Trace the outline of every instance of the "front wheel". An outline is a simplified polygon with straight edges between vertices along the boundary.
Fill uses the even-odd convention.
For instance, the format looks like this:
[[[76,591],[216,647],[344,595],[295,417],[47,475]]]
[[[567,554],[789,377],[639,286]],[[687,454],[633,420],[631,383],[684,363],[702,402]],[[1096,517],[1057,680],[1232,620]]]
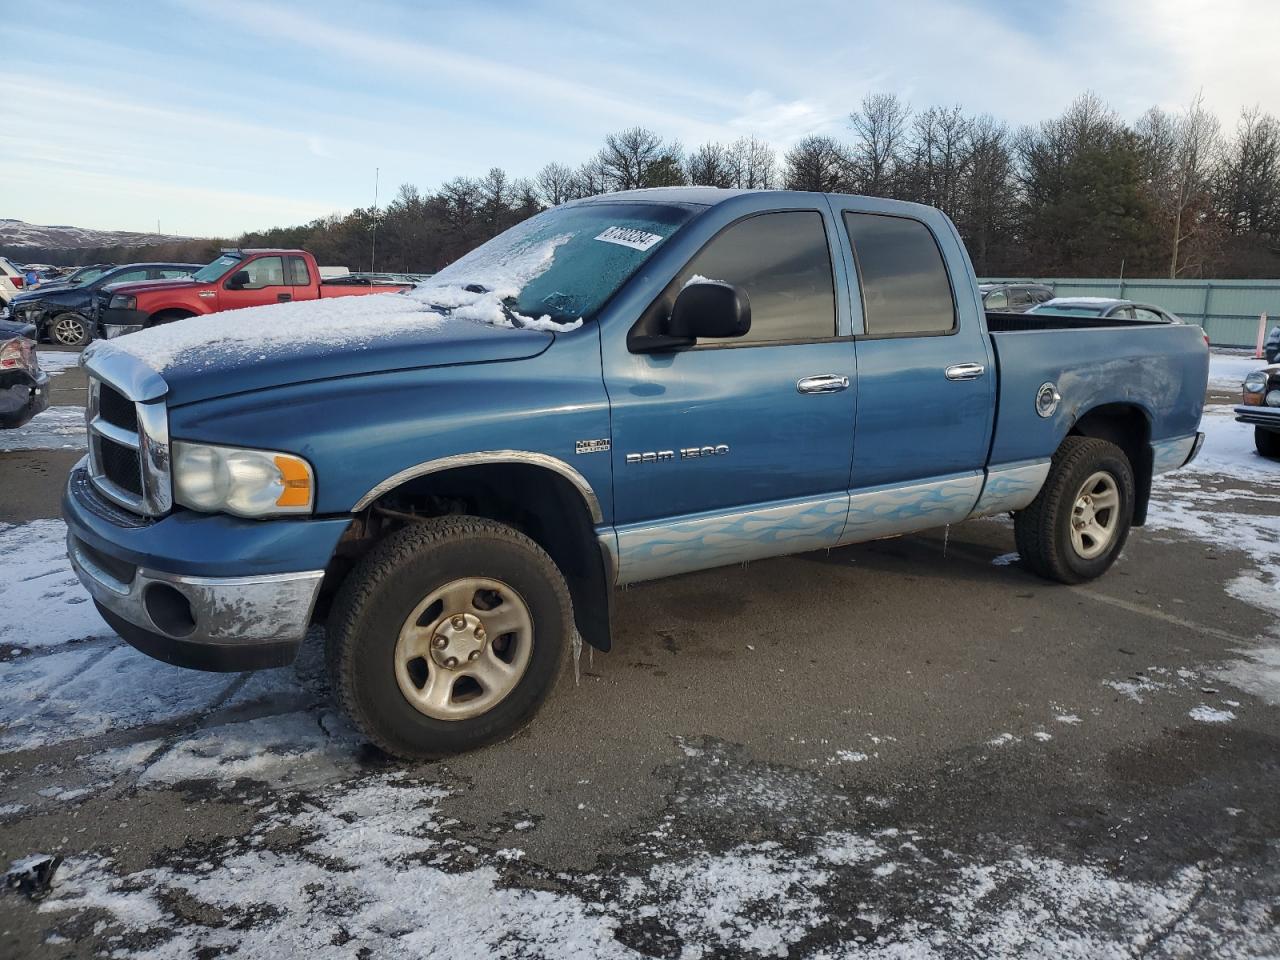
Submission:
[[[363,558],[341,587],[328,622],[327,656],[334,689],[347,713],[366,736],[385,752],[407,759],[433,759],[510,738],[531,720],[557,680],[567,655],[572,628],[571,601],[562,575],[548,555],[532,539],[505,525],[481,518],[450,517],[415,523],[382,541]]]
[[[55,343],[66,346],[83,346],[89,343],[92,338],[90,325],[81,317],[74,313],[63,313],[54,317],[49,326],[50,339]]]
[[[1114,563],[1123,548],[1131,526],[1135,499],[1132,468],[1124,452],[1113,443],[1095,438],[1069,436],[1059,447],[1044,485],[1032,504],[1015,515],[1015,538],[1022,561],[1039,576],[1065,583],[1079,583],[1099,577]]]
[[[1280,458],[1280,432],[1275,431],[1255,426],[1255,447],[1260,455],[1270,458]]]

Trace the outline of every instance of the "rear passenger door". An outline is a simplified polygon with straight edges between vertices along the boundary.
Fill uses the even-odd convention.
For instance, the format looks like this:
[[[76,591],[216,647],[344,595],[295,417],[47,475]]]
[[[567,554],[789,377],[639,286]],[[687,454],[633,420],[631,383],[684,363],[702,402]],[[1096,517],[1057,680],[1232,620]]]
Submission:
[[[851,510],[843,541],[850,542],[963,520],[975,504],[982,485],[994,414],[995,369],[968,275],[951,276],[947,263],[968,263],[953,231],[936,231],[921,219],[846,208],[841,212],[854,260],[852,298],[861,298],[864,327],[856,337],[859,395],[850,483]]]
[[[318,295],[318,285],[314,284],[306,260],[297,256],[289,256],[286,261],[287,278],[292,287],[291,296],[293,300],[304,300],[315,299]]]

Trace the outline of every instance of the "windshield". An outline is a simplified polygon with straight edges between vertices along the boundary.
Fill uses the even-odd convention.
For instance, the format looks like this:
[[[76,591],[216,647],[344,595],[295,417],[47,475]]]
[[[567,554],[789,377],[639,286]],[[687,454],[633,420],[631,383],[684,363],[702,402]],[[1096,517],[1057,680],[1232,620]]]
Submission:
[[[101,267],[85,267],[78,270],[65,279],[68,284],[79,284],[90,283],[102,276],[109,268]]]
[[[1050,303],[1044,303],[1033,308],[1027,312],[1067,316],[1095,317],[1101,315],[1106,307],[1099,306],[1074,306],[1054,305]]]
[[[504,232],[425,281],[408,294],[461,317],[509,326],[560,329],[591,318],[652,253],[694,215],[695,210],[679,206],[628,202],[598,202],[549,210]]]
[[[227,273],[229,269],[240,262],[241,258],[240,254],[224,254],[214,261],[192,274],[192,278],[198,282],[212,282],[217,280]]]

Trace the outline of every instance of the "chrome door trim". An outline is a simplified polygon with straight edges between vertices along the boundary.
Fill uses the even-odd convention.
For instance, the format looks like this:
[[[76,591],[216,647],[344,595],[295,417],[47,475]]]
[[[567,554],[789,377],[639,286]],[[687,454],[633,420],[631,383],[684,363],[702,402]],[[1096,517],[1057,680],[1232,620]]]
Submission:
[[[840,392],[848,388],[850,384],[849,377],[831,374],[808,376],[797,381],[796,387],[799,394],[827,394]]]
[[[832,547],[845,523],[849,499],[845,492],[809,499],[767,502],[713,513],[689,515],[655,521],[645,521],[616,528],[619,565],[618,584],[630,584],[709,568]]]
[[[974,362],[967,362],[948,366],[945,371],[946,379],[954,381],[969,381],[981,378],[985,373],[985,365]]]
[[[352,512],[363,510],[384,494],[411,479],[462,467],[500,463],[519,463],[541,467],[557,473],[573,484],[585,501],[594,524],[599,525],[604,521],[599,501],[590,484],[579,472],[563,461],[549,455],[535,452],[511,450],[495,450],[448,456],[427,461],[408,467],[385,479],[368,491],[352,508]]]
[[[941,478],[912,483],[896,483],[853,492],[850,497],[849,514],[844,530],[838,542],[842,545],[904,534],[960,522],[966,518],[978,500],[983,483],[983,474],[980,470]]]

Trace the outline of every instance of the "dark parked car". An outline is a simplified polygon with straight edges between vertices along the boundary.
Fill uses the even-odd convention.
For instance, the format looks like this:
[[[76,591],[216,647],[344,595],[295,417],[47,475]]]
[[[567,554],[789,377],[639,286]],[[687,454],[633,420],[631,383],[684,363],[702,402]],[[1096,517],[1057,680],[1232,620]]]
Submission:
[[[48,375],[40,369],[33,338],[35,331],[31,325],[10,321],[0,320],[0,428],[19,428],[48,407]]]
[[[53,285],[16,296],[11,305],[12,319],[33,324],[37,330],[37,339],[65,345],[85,345],[98,334],[95,312],[96,292],[110,284],[154,280],[171,280],[189,276],[204,265],[184,263],[139,263],[111,267],[88,279],[62,285]]]
[[[1041,303],[1053,299],[1054,293],[1051,287],[1041,284],[1020,283],[1016,284],[980,284],[979,290],[983,298],[984,309],[991,312],[1022,313]]]
[[[1280,326],[1276,326],[1271,328],[1264,347],[1264,352],[1266,359],[1269,364],[1275,364],[1280,361]]]
[[[1236,421],[1254,426],[1256,449],[1260,455],[1271,458],[1280,458],[1280,364],[1273,364],[1249,374],[1243,382],[1242,405],[1235,407]]]
[[[1085,297],[1063,297],[1049,300],[1032,308],[1030,313],[1077,317],[1095,317],[1101,319],[1125,319],[1152,322],[1181,324],[1185,322],[1180,317],[1158,306],[1115,298]]]

